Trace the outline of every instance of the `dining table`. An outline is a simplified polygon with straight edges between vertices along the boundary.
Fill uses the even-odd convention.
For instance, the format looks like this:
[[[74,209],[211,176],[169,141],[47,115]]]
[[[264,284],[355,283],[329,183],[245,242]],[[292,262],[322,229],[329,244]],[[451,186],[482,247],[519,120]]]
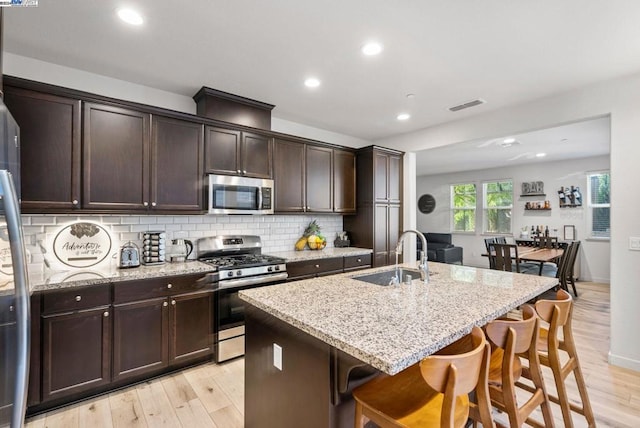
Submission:
[[[544,263],[554,262],[558,262],[564,253],[564,249],[554,248],[523,247],[518,247],[518,255],[519,261],[539,262],[539,271],[538,275],[542,275]]]

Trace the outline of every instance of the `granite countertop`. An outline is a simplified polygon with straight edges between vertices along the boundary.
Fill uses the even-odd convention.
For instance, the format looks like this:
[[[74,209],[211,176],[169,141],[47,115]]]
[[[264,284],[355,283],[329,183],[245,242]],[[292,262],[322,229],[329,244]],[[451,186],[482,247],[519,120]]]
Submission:
[[[240,291],[240,297],[245,301],[330,345],[347,353],[390,375],[395,374],[469,333],[474,325],[481,326],[556,285],[558,279],[552,278],[430,262],[430,281],[427,286],[419,280],[393,287],[375,285],[352,278],[362,275],[391,269],[390,266]],[[406,263],[405,267],[415,267],[415,263]]]
[[[29,273],[31,292],[38,292],[68,288],[133,280],[199,273],[205,274],[216,270],[210,265],[196,261],[188,261],[180,263],[168,262],[161,265],[143,265],[134,268],[120,269],[114,266],[106,268],[92,270],[74,269],[67,271],[47,271],[41,275]]]
[[[327,258],[349,256],[372,254],[372,249],[353,247],[347,247],[339,248],[331,247],[320,250],[289,251],[273,252],[269,252],[270,255],[276,256],[284,258],[287,262],[291,262]]]

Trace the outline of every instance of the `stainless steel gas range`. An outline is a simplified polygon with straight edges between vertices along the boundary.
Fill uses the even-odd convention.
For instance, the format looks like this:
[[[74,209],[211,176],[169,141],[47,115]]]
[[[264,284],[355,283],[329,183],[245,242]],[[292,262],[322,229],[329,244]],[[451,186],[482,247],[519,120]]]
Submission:
[[[197,259],[202,262],[209,263],[217,268],[216,274],[210,275],[211,281],[216,283],[214,324],[215,338],[215,362],[220,362],[244,355],[244,304],[238,297],[237,291],[284,282],[287,278],[285,259],[262,254],[262,244],[259,236],[249,235],[203,237],[196,242],[197,254]]]

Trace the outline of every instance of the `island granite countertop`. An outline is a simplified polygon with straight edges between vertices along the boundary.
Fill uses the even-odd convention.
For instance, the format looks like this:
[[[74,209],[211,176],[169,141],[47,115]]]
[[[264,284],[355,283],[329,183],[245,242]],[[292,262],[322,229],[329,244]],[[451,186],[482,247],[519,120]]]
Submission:
[[[293,262],[326,258],[363,255],[370,254],[374,251],[373,250],[364,248],[354,247],[343,247],[341,248],[332,247],[321,250],[285,251],[275,252],[269,252],[269,254],[275,256],[283,258],[288,262]]]
[[[205,274],[216,270],[211,265],[197,261],[189,261],[180,263],[170,262],[159,265],[142,265],[138,267],[121,269],[114,266],[100,269],[71,269],[67,271],[57,271],[49,270],[42,274],[29,273],[30,288],[32,292],[39,292],[69,288],[112,283],[116,282],[146,279],[177,275],[185,275],[201,273]]]
[[[430,262],[430,280],[428,286],[418,280],[396,286],[380,286],[354,279],[362,275],[392,269],[390,266],[240,291],[241,299],[328,344],[390,375],[395,374],[469,333],[473,326],[481,326],[526,302],[557,284],[557,279],[552,278]],[[406,263],[404,267],[415,267],[415,263]]]

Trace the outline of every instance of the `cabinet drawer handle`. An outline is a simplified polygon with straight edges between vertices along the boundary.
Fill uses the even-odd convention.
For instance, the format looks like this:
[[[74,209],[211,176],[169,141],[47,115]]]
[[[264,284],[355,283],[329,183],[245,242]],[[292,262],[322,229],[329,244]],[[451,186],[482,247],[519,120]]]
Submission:
[[[357,261],[359,263],[363,262],[362,261],[362,259],[358,258]]]
[[[318,264],[315,265],[316,268],[320,268],[320,265]]]
[[[166,302],[163,302],[163,307],[167,307],[168,306],[168,302],[164,301]]]
[[[168,283],[167,286],[168,289],[171,289],[172,288],[172,284],[170,283]]]
[[[143,206],[147,207],[149,205],[148,202],[144,201],[146,202],[143,202]]]
[[[76,302],[80,302],[82,299],[83,298],[79,295],[78,294],[75,298]]]
[[[154,207],[157,205],[156,202],[152,202],[151,205]]]
[[[72,200],[72,204],[74,205],[78,205],[79,201],[77,199],[73,199],[75,200]]]
[[[176,301],[174,300],[172,300],[171,303],[172,305],[176,305]]]
[[[105,311],[103,314],[104,317],[109,317],[109,311]]]

